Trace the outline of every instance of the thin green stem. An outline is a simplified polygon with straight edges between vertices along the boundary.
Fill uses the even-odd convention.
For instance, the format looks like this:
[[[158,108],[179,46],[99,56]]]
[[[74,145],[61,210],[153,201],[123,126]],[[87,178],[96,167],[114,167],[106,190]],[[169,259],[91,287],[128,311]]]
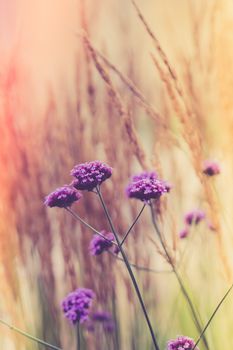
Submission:
[[[99,187],[96,187],[97,192],[104,211],[108,221],[111,229],[114,235],[120,251],[125,263],[127,269],[131,279],[134,287],[141,306],[151,335],[155,350],[160,350],[159,346],[156,339],[149,317],[147,313],[145,305],[135,278],[132,270],[128,261],[128,259],[122,247],[115,228],[110,215],[107,208],[103,198]]]
[[[11,325],[5,321],[1,319],[0,318],[0,323],[6,326],[12,330],[26,337],[31,340],[43,345],[49,348],[57,350],[62,350],[62,349],[58,347],[48,343],[38,338],[31,335],[12,325]]]
[[[195,349],[199,343],[208,327],[210,324],[215,315],[222,304],[232,289],[233,287],[233,283],[224,295],[220,302],[218,304],[211,316],[206,325],[202,331],[192,350],[196,350]]]
[[[121,246],[123,245],[129,234],[136,223],[141,215],[146,205],[147,204],[144,204],[140,211],[135,219],[132,224],[127,231],[121,242]]]
[[[77,350],[81,350],[81,345],[80,330],[80,324],[78,321],[77,326]]]
[[[119,325],[117,321],[118,317],[117,316],[117,311],[116,300],[115,289],[113,286],[112,291],[112,307],[113,313],[112,311],[113,319],[115,324],[114,341],[114,350],[116,349],[116,350],[120,349],[120,338],[119,329]]]
[[[172,258],[169,253],[164,240],[156,221],[152,203],[150,203],[151,214],[152,220],[153,225],[158,236],[165,253],[168,261],[171,266],[174,273],[180,286],[182,292],[188,304],[190,309],[196,326],[199,332],[203,331],[202,330],[202,327],[199,320],[193,304],[189,295],[181,278],[176,268]],[[209,350],[209,346],[207,340],[205,336],[203,336],[203,341],[207,350]]]
[[[113,241],[112,241],[107,238],[101,233],[95,229],[95,228],[90,225],[85,221],[76,213],[72,211],[69,207],[64,208],[75,218],[78,220],[94,232],[101,237],[107,241],[117,246],[117,243]]]

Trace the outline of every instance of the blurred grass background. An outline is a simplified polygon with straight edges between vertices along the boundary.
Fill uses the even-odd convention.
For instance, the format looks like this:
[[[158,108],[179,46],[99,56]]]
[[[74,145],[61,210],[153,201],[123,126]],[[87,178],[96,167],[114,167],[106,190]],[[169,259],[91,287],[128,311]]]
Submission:
[[[60,300],[72,289],[81,286],[93,288],[97,294],[96,309],[106,308],[116,314],[119,349],[150,349],[150,340],[141,311],[123,266],[109,256],[89,257],[87,248],[92,234],[60,209],[47,210],[43,205],[44,196],[60,185],[70,182],[69,171],[76,163],[96,159],[105,161],[114,168],[113,178],[102,187],[119,232],[125,232],[141,205],[125,198],[124,190],[130,175],[145,168],[158,170],[161,176],[172,184],[173,190],[162,203],[161,226],[178,264],[182,251],[186,251],[180,269],[204,323],[232,281],[232,230],[233,190],[232,186],[233,166],[232,150],[233,116],[233,48],[232,44],[233,4],[227,0],[200,1],[194,0],[138,1],[139,7],[176,73],[182,94],[180,95],[155,43],[149,36],[130,1],[40,1],[12,0],[8,2],[0,1],[0,43],[1,51],[0,92],[1,143],[0,152],[0,219],[0,317],[26,331],[61,347],[71,350],[76,348],[76,335],[60,312]],[[152,322],[163,348],[169,338],[181,334],[198,337],[191,317],[174,278],[170,273],[151,274],[137,271],[136,275],[144,295]],[[160,270],[168,269],[151,239],[156,240],[149,218],[149,213],[145,212],[127,242],[127,252],[131,261]],[[231,334],[233,299],[231,294],[206,333],[212,350],[231,349],[233,345]],[[113,90],[104,82],[82,37],[82,27],[88,35],[92,45],[139,88],[147,102],[143,105],[129,88],[99,56],[102,68],[111,78]],[[203,223],[188,240],[179,241],[178,233],[182,226],[183,214],[195,208],[204,209],[216,230],[211,232]],[[107,223],[98,204],[90,193],[74,209],[98,229],[106,228]],[[0,348],[6,350],[43,349],[0,325]],[[112,335],[107,346],[103,337],[85,333],[86,349],[117,349],[116,335]],[[218,159],[223,173],[215,179],[205,179],[201,173],[201,166],[206,158]],[[120,96],[117,104],[113,95],[114,90]],[[120,107],[126,112],[121,114]]]

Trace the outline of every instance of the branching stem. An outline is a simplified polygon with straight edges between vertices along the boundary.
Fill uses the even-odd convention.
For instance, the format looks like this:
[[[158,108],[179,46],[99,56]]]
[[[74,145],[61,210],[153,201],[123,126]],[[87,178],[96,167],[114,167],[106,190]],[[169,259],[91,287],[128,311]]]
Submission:
[[[126,255],[122,246],[119,238],[107,208],[103,198],[99,187],[96,187],[97,192],[104,211],[107,219],[109,223],[111,229],[115,237],[118,247],[123,258],[127,269],[131,279],[134,287],[141,306],[151,335],[155,350],[160,350],[159,346],[156,339],[151,323],[145,307],[144,302],[142,297],[134,275],[129,263]]]

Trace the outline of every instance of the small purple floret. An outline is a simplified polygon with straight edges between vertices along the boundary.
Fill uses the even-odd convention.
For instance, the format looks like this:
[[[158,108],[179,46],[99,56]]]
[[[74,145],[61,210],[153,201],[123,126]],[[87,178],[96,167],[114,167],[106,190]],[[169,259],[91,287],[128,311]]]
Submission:
[[[91,332],[93,332],[95,329],[96,324],[98,323],[102,324],[103,328],[105,331],[110,333],[114,331],[115,327],[115,323],[110,313],[105,311],[98,311],[90,315],[90,319],[88,323],[87,324],[87,329]]]
[[[179,234],[180,239],[184,239],[185,238],[189,235],[189,231],[188,228],[185,228],[181,230]]]
[[[96,234],[92,239],[90,243],[89,248],[91,255],[96,256],[100,255],[101,254],[105,251],[109,250],[113,245],[112,241],[114,241],[114,237],[113,233],[109,232],[107,232],[103,230],[103,231],[99,232],[102,234],[107,238],[107,240],[100,236]]]
[[[220,171],[220,167],[218,163],[213,161],[205,161],[203,171],[203,173],[207,175],[208,176],[213,176],[219,174],[221,170]]]
[[[158,174],[155,172],[147,172],[145,171],[141,173],[136,175],[132,176],[132,182],[136,182],[141,180],[148,179],[154,180],[158,179]]]
[[[194,224],[194,225],[198,225],[201,221],[205,219],[205,213],[203,211],[199,210],[193,210],[185,215],[185,223],[190,226]]]
[[[94,292],[92,290],[84,288],[78,288],[78,289],[68,294],[64,299],[61,306],[65,316],[70,322],[70,323],[74,325],[79,322],[82,323],[88,320],[91,305],[93,300],[95,296]]]
[[[49,207],[57,207],[64,208],[69,207],[75,202],[79,200],[82,196],[77,190],[73,188],[66,185],[57,189],[53,192],[48,195],[45,199],[44,204]]]
[[[110,167],[106,164],[102,162],[98,161],[91,161],[93,162],[88,162],[81,164],[76,165],[71,171],[71,175],[75,177],[76,179],[72,182],[72,186],[79,190],[86,190],[91,191],[98,185],[99,185],[107,179],[112,176],[112,168]]]
[[[93,321],[106,322],[112,320],[112,317],[110,313],[105,311],[98,311],[96,312],[91,315],[91,317]]]
[[[133,176],[131,182],[126,189],[126,193],[129,198],[134,198],[139,199],[142,201],[148,201],[151,199],[158,199],[160,198],[162,194],[170,192],[171,186],[164,181],[159,179],[157,173],[153,172],[143,172],[143,173]]]
[[[175,339],[168,341],[167,346],[167,350],[192,350],[195,344],[194,340],[188,337],[184,336],[180,336]],[[198,350],[197,346],[196,349]]]

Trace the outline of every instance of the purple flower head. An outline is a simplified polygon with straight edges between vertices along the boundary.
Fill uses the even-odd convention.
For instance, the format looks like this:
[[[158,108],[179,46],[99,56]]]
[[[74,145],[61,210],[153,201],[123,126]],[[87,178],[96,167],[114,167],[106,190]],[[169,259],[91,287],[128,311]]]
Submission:
[[[112,317],[110,313],[105,311],[98,311],[94,313],[91,316],[92,320],[102,322],[106,322],[112,320]]]
[[[168,341],[167,346],[167,350],[192,350],[193,346],[194,348],[195,342],[191,338],[184,336],[179,336],[175,339],[171,339],[173,340]],[[197,348],[196,348],[197,350],[199,349]]]
[[[103,327],[106,332],[111,333],[115,330],[115,323],[112,319],[111,321],[105,322],[103,323]]]
[[[94,235],[90,243],[89,248],[91,255],[96,256],[101,254],[105,251],[109,250],[113,245],[112,241],[114,240],[114,236],[113,233],[102,230],[100,233],[104,235],[107,239],[105,239],[102,237],[96,234],[97,235]]]
[[[90,332],[94,332],[95,330],[95,326],[93,321],[89,319],[87,319],[89,320],[85,322],[85,328]]]
[[[190,212],[185,215],[185,223],[190,226],[194,224],[195,225],[199,224],[204,218],[205,220],[205,213],[203,211],[199,210],[194,210]]]
[[[151,199],[158,199],[160,198],[162,194],[167,193],[169,192],[171,187],[165,182],[159,179],[156,173],[154,172],[144,172],[140,174],[133,176],[132,179],[131,183],[127,186],[126,191],[127,196],[130,198],[134,198],[139,199],[143,201],[148,201]]]
[[[183,239],[187,237],[189,233],[189,232],[188,228],[186,228],[182,229],[179,233],[180,240],[181,239]]]
[[[97,185],[99,185],[104,181],[110,177],[111,177],[112,173],[112,168],[105,164],[105,163],[98,161],[91,161],[93,162],[88,162],[81,164],[76,165],[71,171],[71,175],[75,177],[77,179],[72,182],[72,186],[79,190],[86,190],[90,191],[94,189]]]
[[[114,331],[115,327],[115,323],[110,313],[105,311],[98,311],[90,315],[90,319],[88,323],[87,324],[87,329],[92,332],[95,330],[95,325],[98,323],[102,325],[105,331],[110,333]]]
[[[208,176],[212,176],[216,175],[220,173],[220,167],[218,163],[213,161],[205,161],[203,171],[203,173],[207,175]]]
[[[74,325],[78,322],[82,323],[88,320],[90,309],[93,299],[95,296],[94,292],[92,290],[84,288],[78,288],[78,289],[68,294],[64,299],[61,306],[65,316],[70,322],[70,323]]]
[[[45,199],[44,204],[49,207],[58,207],[63,208],[70,207],[74,202],[79,200],[82,196],[78,191],[73,188],[66,185],[57,189],[53,192],[48,195]]]

